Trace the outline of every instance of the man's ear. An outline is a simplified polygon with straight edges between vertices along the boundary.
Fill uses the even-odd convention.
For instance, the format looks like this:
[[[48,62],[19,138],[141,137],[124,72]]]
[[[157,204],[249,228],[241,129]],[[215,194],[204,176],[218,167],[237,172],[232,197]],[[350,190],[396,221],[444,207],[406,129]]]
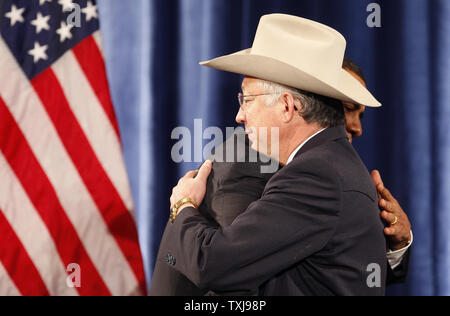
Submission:
[[[284,93],[282,97],[282,103],[284,107],[283,110],[283,122],[286,123],[290,123],[294,118],[297,112],[296,107],[296,100],[292,95],[291,93]]]

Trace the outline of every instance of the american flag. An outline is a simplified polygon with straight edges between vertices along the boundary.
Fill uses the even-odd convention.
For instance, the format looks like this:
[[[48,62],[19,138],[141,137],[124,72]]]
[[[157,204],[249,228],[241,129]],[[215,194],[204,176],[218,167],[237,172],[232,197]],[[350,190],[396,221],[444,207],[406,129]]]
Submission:
[[[108,88],[102,50],[96,1],[52,0],[0,0],[0,280],[0,295],[146,295],[144,271],[133,210],[133,202],[123,160],[119,131]]]

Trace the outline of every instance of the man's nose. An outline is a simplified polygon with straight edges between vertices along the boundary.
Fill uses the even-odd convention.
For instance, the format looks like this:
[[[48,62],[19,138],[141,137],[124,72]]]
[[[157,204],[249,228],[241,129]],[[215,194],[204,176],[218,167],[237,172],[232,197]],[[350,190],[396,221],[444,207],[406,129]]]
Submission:
[[[363,133],[363,130],[361,124],[356,122],[351,123],[353,124],[349,124],[349,126],[347,126],[347,131],[352,135],[353,139],[356,138],[361,137]]]
[[[236,117],[236,122],[239,124],[245,124],[246,118],[245,110],[244,112],[242,109],[243,108],[240,108],[238,113]]]

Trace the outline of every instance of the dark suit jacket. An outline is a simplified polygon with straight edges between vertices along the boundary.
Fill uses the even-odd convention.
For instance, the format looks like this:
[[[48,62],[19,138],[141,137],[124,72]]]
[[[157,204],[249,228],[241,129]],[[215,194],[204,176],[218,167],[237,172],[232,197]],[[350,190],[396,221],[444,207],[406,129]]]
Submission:
[[[262,193],[268,181],[274,173],[261,173],[261,165],[268,165],[266,157],[259,155],[250,148],[248,139],[244,132],[235,134],[214,153],[221,157],[221,162],[215,162],[208,180],[205,198],[198,211],[211,221],[211,225],[229,226],[238,216],[246,210],[251,203],[261,198]],[[149,295],[154,296],[199,296],[206,295],[209,291],[200,289],[182,274],[171,266],[168,253],[170,247],[169,233],[168,229],[171,225],[169,221],[166,227],[157,257]],[[232,151],[233,162],[226,162],[227,154]],[[226,293],[232,295],[256,294],[255,289],[250,293]]]
[[[250,291],[258,287],[260,295],[384,295],[386,275],[386,250],[382,224],[379,213],[376,191],[368,172],[348,140],[344,127],[329,128],[312,139],[302,148],[293,161],[272,177],[265,188],[261,199],[255,202],[228,227],[222,229],[192,208],[186,208],[166,230],[167,263],[191,280],[197,287],[218,292],[227,291]],[[366,270],[371,264],[377,264],[380,269],[380,287],[368,287],[367,281],[371,273]]]
[[[405,283],[408,275],[409,267],[409,262],[411,254],[411,249],[408,249],[408,250],[404,256],[399,266],[394,270],[393,271],[389,265],[388,264],[387,279],[387,286],[392,285],[398,283]]]

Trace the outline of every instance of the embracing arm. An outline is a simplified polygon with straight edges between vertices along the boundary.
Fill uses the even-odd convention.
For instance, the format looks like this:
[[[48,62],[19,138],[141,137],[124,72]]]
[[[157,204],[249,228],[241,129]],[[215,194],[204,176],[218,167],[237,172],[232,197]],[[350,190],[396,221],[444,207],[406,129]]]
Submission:
[[[170,228],[170,242],[172,255],[176,260],[175,268],[185,275],[199,287],[215,290],[228,291],[254,289],[278,273],[316,252],[325,246],[335,231],[341,207],[341,193],[340,184],[334,171],[317,161],[311,161],[303,167],[292,163],[282,175],[272,179],[261,199],[250,205],[247,211],[238,217],[231,226],[222,229],[211,224],[193,208],[184,208]]]

